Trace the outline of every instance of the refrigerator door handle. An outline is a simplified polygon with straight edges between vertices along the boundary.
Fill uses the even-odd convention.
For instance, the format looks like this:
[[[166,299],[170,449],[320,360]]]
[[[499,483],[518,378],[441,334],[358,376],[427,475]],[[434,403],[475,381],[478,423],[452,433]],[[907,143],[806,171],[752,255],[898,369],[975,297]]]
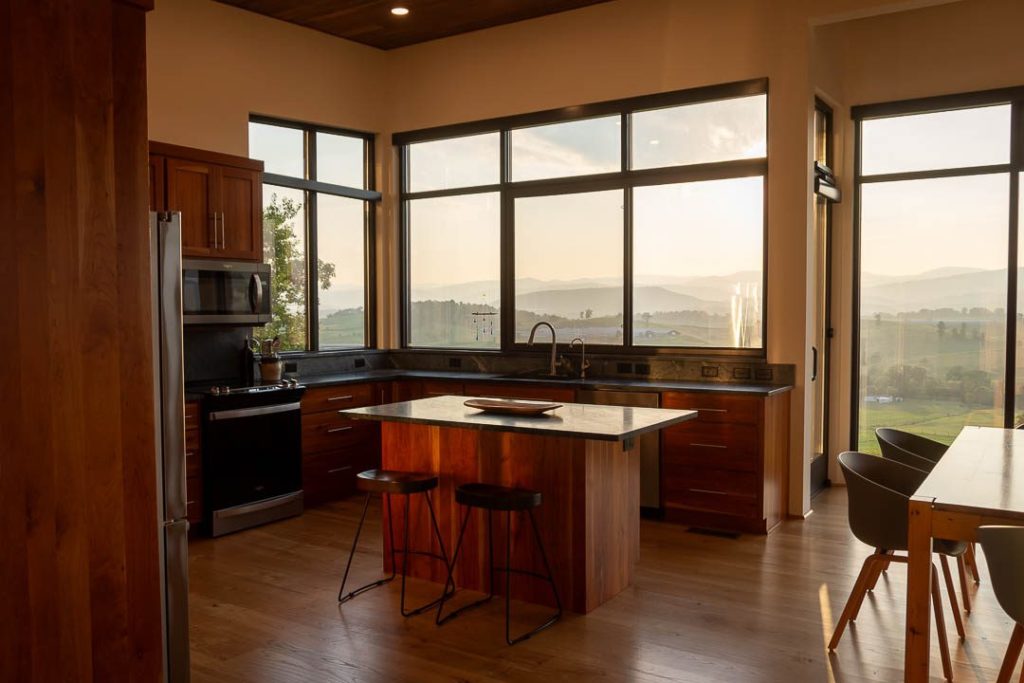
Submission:
[[[181,237],[180,214],[162,214],[159,223],[159,318],[161,354],[160,403],[162,407],[163,459],[165,504],[164,519],[173,520],[185,517],[187,513],[184,454],[185,450],[184,415],[184,382],[182,348],[183,343],[181,273]]]
[[[165,581],[165,597],[167,608],[165,625],[167,641],[167,683],[187,683],[190,679],[188,592],[188,562],[187,536],[189,525],[186,520],[177,520],[164,525]]]

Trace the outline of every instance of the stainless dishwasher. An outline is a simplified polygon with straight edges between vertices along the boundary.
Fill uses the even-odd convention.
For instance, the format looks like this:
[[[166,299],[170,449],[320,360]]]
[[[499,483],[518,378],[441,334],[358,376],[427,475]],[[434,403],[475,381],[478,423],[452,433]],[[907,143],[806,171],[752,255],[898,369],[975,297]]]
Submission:
[[[660,510],[660,437],[658,431],[636,437],[635,441],[640,460],[640,507],[654,511]],[[584,403],[633,407],[645,407],[656,408],[660,407],[660,394],[655,392],[607,390],[596,389],[577,391],[577,402]]]

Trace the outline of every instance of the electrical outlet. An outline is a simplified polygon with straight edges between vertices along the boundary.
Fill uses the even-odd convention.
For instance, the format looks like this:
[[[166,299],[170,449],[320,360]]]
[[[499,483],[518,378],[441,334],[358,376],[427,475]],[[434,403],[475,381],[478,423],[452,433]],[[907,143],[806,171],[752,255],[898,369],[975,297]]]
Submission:
[[[773,378],[773,368],[760,368],[755,371],[755,379],[762,381],[771,381]]]
[[[701,376],[704,378],[715,378],[719,376],[719,368],[716,366],[702,366],[701,371]]]
[[[633,367],[631,363],[619,362],[617,365],[617,372],[621,374],[631,374],[633,371]]]
[[[448,367],[454,369],[458,369],[462,367],[462,359],[455,357],[450,357],[448,360]]]
[[[738,380],[749,380],[751,377],[751,369],[748,367],[734,367],[732,371],[732,378]]]
[[[366,366],[366,362],[364,358],[359,357],[354,359],[354,367],[357,368],[362,368]]]
[[[650,375],[651,371],[650,365],[647,363],[636,363],[634,366],[634,370],[635,374],[644,375]]]

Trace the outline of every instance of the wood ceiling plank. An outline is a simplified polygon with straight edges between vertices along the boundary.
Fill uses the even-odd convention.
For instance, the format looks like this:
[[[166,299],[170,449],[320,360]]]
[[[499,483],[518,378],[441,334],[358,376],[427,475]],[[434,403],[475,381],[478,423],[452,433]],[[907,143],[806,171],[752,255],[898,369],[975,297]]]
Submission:
[[[222,3],[382,49],[390,49],[584,7],[610,0],[517,0],[514,4],[504,0],[384,0],[313,0],[297,3],[287,0],[217,0]],[[390,14],[390,8],[401,4],[411,9],[408,16],[400,17]]]

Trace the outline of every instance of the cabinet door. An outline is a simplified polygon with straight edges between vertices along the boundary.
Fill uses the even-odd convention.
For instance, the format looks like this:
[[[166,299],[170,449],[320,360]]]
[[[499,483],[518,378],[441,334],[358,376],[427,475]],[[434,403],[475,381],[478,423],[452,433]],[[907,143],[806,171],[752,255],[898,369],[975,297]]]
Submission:
[[[150,211],[161,211],[165,210],[165,157],[157,155],[150,155],[148,167],[149,207]]]
[[[262,237],[261,174],[257,171],[222,166],[218,171],[220,224],[219,255],[228,258],[258,261],[262,260]]]
[[[216,167],[208,164],[178,159],[168,158],[166,165],[167,210],[181,212],[182,252],[183,256],[212,256],[219,255],[216,249],[214,223],[216,200]]]

